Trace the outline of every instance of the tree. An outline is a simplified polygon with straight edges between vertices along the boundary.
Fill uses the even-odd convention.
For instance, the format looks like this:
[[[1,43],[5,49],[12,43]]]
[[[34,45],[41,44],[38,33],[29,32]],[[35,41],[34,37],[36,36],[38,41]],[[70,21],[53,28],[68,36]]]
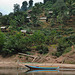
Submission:
[[[64,2],[75,2],[75,0],[64,0]]]
[[[14,4],[14,12],[16,12],[20,11],[20,5],[18,4]]]
[[[27,51],[30,51],[30,49],[27,47],[30,46],[31,42],[30,42],[30,38],[29,37],[24,37],[24,36],[22,36],[22,34],[18,32],[18,33],[16,32],[14,35],[10,35],[6,40],[4,44],[3,49],[2,49],[2,52],[6,56],[6,55],[12,55],[20,52],[20,53],[26,53]],[[0,48],[1,51],[1,48]],[[0,36],[1,37],[1,36]],[[0,39],[1,39],[1,38]],[[3,38],[2,38],[3,39]],[[0,40],[1,41],[1,40]],[[2,43],[2,42],[1,42]]]
[[[31,21],[32,19],[33,24],[35,27],[38,26],[38,18],[34,15],[32,13],[31,17]]]
[[[50,0],[44,0],[44,4],[48,1]]]
[[[67,6],[69,10],[70,15],[72,15],[72,13],[75,9],[75,0],[67,0],[66,3]]]
[[[39,13],[43,13],[42,12],[41,4],[39,3],[35,3],[35,5],[32,9],[32,13],[36,15],[34,16],[41,14]]]
[[[34,33],[31,37],[31,38],[33,42],[33,44],[38,45],[44,44],[45,42],[45,35],[43,33],[42,34],[40,30],[39,30],[35,32]]]
[[[55,0],[44,0],[44,4],[49,1],[53,3],[53,4],[57,1]]]
[[[12,15],[15,17],[11,17],[10,24],[15,30],[15,28],[18,29],[18,27],[19,27],[28,22],[27,15],[26,13],[22,12],[16,12]]]
[[[0,11],[0,25],[1,23],[2,13]]]
[[[55,4],[54,3],[53,8],[60,11],[61,10],[66,10],[67,8],[67,7],[63,0],[57,0]]]
[[[58,40],[58,44],[57,51],[56,55],[59,56],[60,56],[64,53],[67,48],[72,46],[72,42],[69,40],[65,38],[62,38]]]
[[[2,14],[0,11],[0,16],[1,18]]]
[[[57,0],[52,0],[53,3],[57,2],[55,1]]]
[[[7,15],[5,15],[1,17],[1,24],[4,25],[9,25],[9,16]]]
[[[26,1],[22,2],[21,12],[22,11],[26,11],[27,9],[27,5],[28,5],[27,1]]]
[[[57,0],[56,2],[52,7],[52,8],[56,15],[58,15],[59,12],[64,13],[65,10],[66,12],[67,8],[67,7],[64,1],[62,0]]]
[[[5,39],[6,39],[4,33],[0,32],[0,52],[1,52],[4,45]]]
[[[53,4],[51,1],[47,1],[44,5],[45,10],[50,10]],[[47,12],[46,11],[46,13],[47,13]]]
[[[30,0],[29,3],[29,7],[32,7],[33,4],[33,0]]]

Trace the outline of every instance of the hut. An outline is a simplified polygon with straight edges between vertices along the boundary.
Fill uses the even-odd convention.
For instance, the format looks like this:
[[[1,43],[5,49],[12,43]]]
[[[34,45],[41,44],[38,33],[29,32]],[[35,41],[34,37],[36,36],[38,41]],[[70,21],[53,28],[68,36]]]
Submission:
[[[26,30],[21,30],[22,33],[26,33]]]
[[[49,14],[52,15],[53,13],[53,11],[49,11]]]
[[[25,36],[27,31],[25,30],[21,30],[21,31],[24,35]]]
[[[48,17],[40,17],[39,20],[43,22],[46,22],[47,18]]]
[[[29,16],[32,14],[32,10],[28,10],[27,12]]]
[[[6,32],[6,26],[2,26],[0,27],[2,32]]]
[[[29,16],[25,17],[29,20],[29,23],[31,21],[31,17]]]

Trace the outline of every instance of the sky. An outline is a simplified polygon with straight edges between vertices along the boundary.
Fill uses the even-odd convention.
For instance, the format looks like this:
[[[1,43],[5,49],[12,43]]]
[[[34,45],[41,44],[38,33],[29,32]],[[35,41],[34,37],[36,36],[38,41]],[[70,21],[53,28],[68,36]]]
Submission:
[[[20,5],[21,6],[23,1],[25,1],[29,2],[29,0],[0,0],[0,11],[3,15],[10,14],[8,13],[13,12],[14,7],[13,9],[14,5],[15,3],[16,5],[16,3]],[[39,2],[43,2],[43,0],[32,0],[35,2],[33,3]]]

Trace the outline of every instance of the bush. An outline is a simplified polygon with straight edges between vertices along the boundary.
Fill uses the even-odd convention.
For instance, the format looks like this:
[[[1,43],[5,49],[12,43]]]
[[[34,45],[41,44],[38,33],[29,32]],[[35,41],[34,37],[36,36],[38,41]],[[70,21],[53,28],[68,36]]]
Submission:
[[[72,46],[72,42],[66,38],[61,38],[58,43],[57,51],[55,55],[57,56],[61,56],[64,52],[69,52],[70,50],[69,51],[66,49]]]
[[[49,51],[47,46],[43,45],[38,45],[40,46],[37,46],[36,50],[41,54],[45,54],[49,52],[47,51]]]
[[[75,15],[75,8],[73,11],[72,9],[72,14]]]
[[[0,32],[0,52],[2,52],[2,49],[4,45],[6,39],[6,35],[5,37],[4,33]]]
[[[27,29],[26,33],[29,34],[33,33],[32,32],[32,30],[31,29]]]
[[[20,52],[26,53],[26,51],[30,51],[30,49],[27,47],[28,44],[27,44],[27,41],[24,41],[28,39],[25,39],[25,38],[23,39],[22,35],[20,33],[17,33],[18,34],[12,35],[7,38],[6,42],[4,44],[3,50],[2,50],[3,54],[8,55],[9,53],[11,56],[12,54],[16,54]],[[25,39],[25,40],[24,40]]]
[[[45,43],[45,35],[39,30],[35,32],[33,33],[35,34],[31,35],[30,39],[31,37],[32,42],[36,45],[38,45],[39,43],[39,45],[43,43]]]
[[[71,51],[72,50],[71,47],[67,47],[64,52],[65,53],[67,53]]]

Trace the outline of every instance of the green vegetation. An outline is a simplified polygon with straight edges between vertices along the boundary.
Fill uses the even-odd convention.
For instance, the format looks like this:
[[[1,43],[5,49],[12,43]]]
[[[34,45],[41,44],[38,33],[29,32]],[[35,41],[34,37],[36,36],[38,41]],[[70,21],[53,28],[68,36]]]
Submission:
[[[6,26],[7,28],[5,32],[4,31],[3,33],[1,28],[0,35],[0,54],[4,55],[3,56],[16,54],[20,52],[23,53],[31,54],[31,51],[34,50],[41,54],[45,54],[49,52],[49,46],[53,45],[57,45],[57,52],[52,55],[54,55],[58,56],[58,57],[67,52],[71,51],[71,46],[74,45],[75,45],[75,14],[75,0],[44,0],[44,3],[35,3],[34,7],[33,4],[33,0],[30,0],[29,3],[29,6],[27,6],[28,4],[26,1],[23,2],[21,7],[21,9],[19,4],[14,4],[14,12],[7,15],[2,15],[1,11],[0,14],[0,27],[2,26]],[[47,19],[43,18],[47,21],[41,21],[40,18],[42,17],[46,17]],[[26,30],[26,32],[22,33],[21,30]]]

